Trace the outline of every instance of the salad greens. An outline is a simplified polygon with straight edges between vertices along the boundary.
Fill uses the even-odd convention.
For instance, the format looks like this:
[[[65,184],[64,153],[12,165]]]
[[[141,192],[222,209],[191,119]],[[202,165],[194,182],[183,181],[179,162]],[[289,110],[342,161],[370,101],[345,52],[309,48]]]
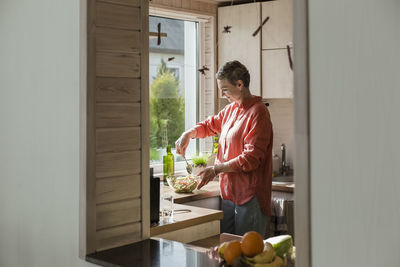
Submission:
[[[194,176],[190,174],[186,176],[176,177],[171,176],[167,177],[167,181],[170,187],[177,193],[188,193],[193,191],[197,186],[199,182],[198,181],[198,176]]]
[[[202,166],[206,166],[209,158],[209,155],[207,154],[200,155],[196,154],[193,158],[192,156],[192,162],[194,167]]]

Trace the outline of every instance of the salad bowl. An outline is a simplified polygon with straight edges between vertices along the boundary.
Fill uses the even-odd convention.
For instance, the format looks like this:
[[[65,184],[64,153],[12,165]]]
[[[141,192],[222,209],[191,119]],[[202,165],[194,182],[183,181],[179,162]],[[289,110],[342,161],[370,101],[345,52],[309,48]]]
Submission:
[[[176,177],[174,176],[169,176],[168,175],[167,180],[169,187],[177,193],[189,193],[196,189],[201,179],[199,176],[191,175],[193,174],[187,174],[189,175]]]

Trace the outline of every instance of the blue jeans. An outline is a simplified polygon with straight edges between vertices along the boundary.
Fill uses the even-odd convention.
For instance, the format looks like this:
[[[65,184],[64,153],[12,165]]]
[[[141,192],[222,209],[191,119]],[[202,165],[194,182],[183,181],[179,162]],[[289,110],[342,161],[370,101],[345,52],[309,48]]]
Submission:
[[[236,205],[231,201],[222,199],[221,204],[221,208],[224,213],[224,216],[220,224],[221,229],[221,233],[229,233],[239,235],[243,235],[249,231],[257,231],[264,238],[266,229],[266,225],[268,217],[262,212],[258,203],[257,197],[255,195],[251,200],[242,205]]]

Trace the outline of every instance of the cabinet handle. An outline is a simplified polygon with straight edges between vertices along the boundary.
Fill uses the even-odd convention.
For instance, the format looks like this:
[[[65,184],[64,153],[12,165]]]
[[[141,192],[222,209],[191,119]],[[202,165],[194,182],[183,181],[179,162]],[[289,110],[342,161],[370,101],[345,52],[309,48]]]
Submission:
[[[262,23],[256,30],[252,35],[253,37],[256,36],[261,29],[264,24],[269,20],[269,16],[267,17],[266,17]]]
[[[291,70],[293,71],[293,63],[291,54],[290,47],[288,44],[286,47],[288,56],[289,64]]]

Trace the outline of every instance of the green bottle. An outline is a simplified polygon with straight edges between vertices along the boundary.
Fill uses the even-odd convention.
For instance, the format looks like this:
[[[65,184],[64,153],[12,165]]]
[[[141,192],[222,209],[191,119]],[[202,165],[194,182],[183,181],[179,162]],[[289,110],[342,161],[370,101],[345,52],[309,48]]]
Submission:
[[[171,145],[168,145],[167,148],[167,154],[163,156],[163,176],[164,184],[167,185],[168,185],[167,180],[167,176],[172,175],[174,175],[174,156],[171,152]]]

